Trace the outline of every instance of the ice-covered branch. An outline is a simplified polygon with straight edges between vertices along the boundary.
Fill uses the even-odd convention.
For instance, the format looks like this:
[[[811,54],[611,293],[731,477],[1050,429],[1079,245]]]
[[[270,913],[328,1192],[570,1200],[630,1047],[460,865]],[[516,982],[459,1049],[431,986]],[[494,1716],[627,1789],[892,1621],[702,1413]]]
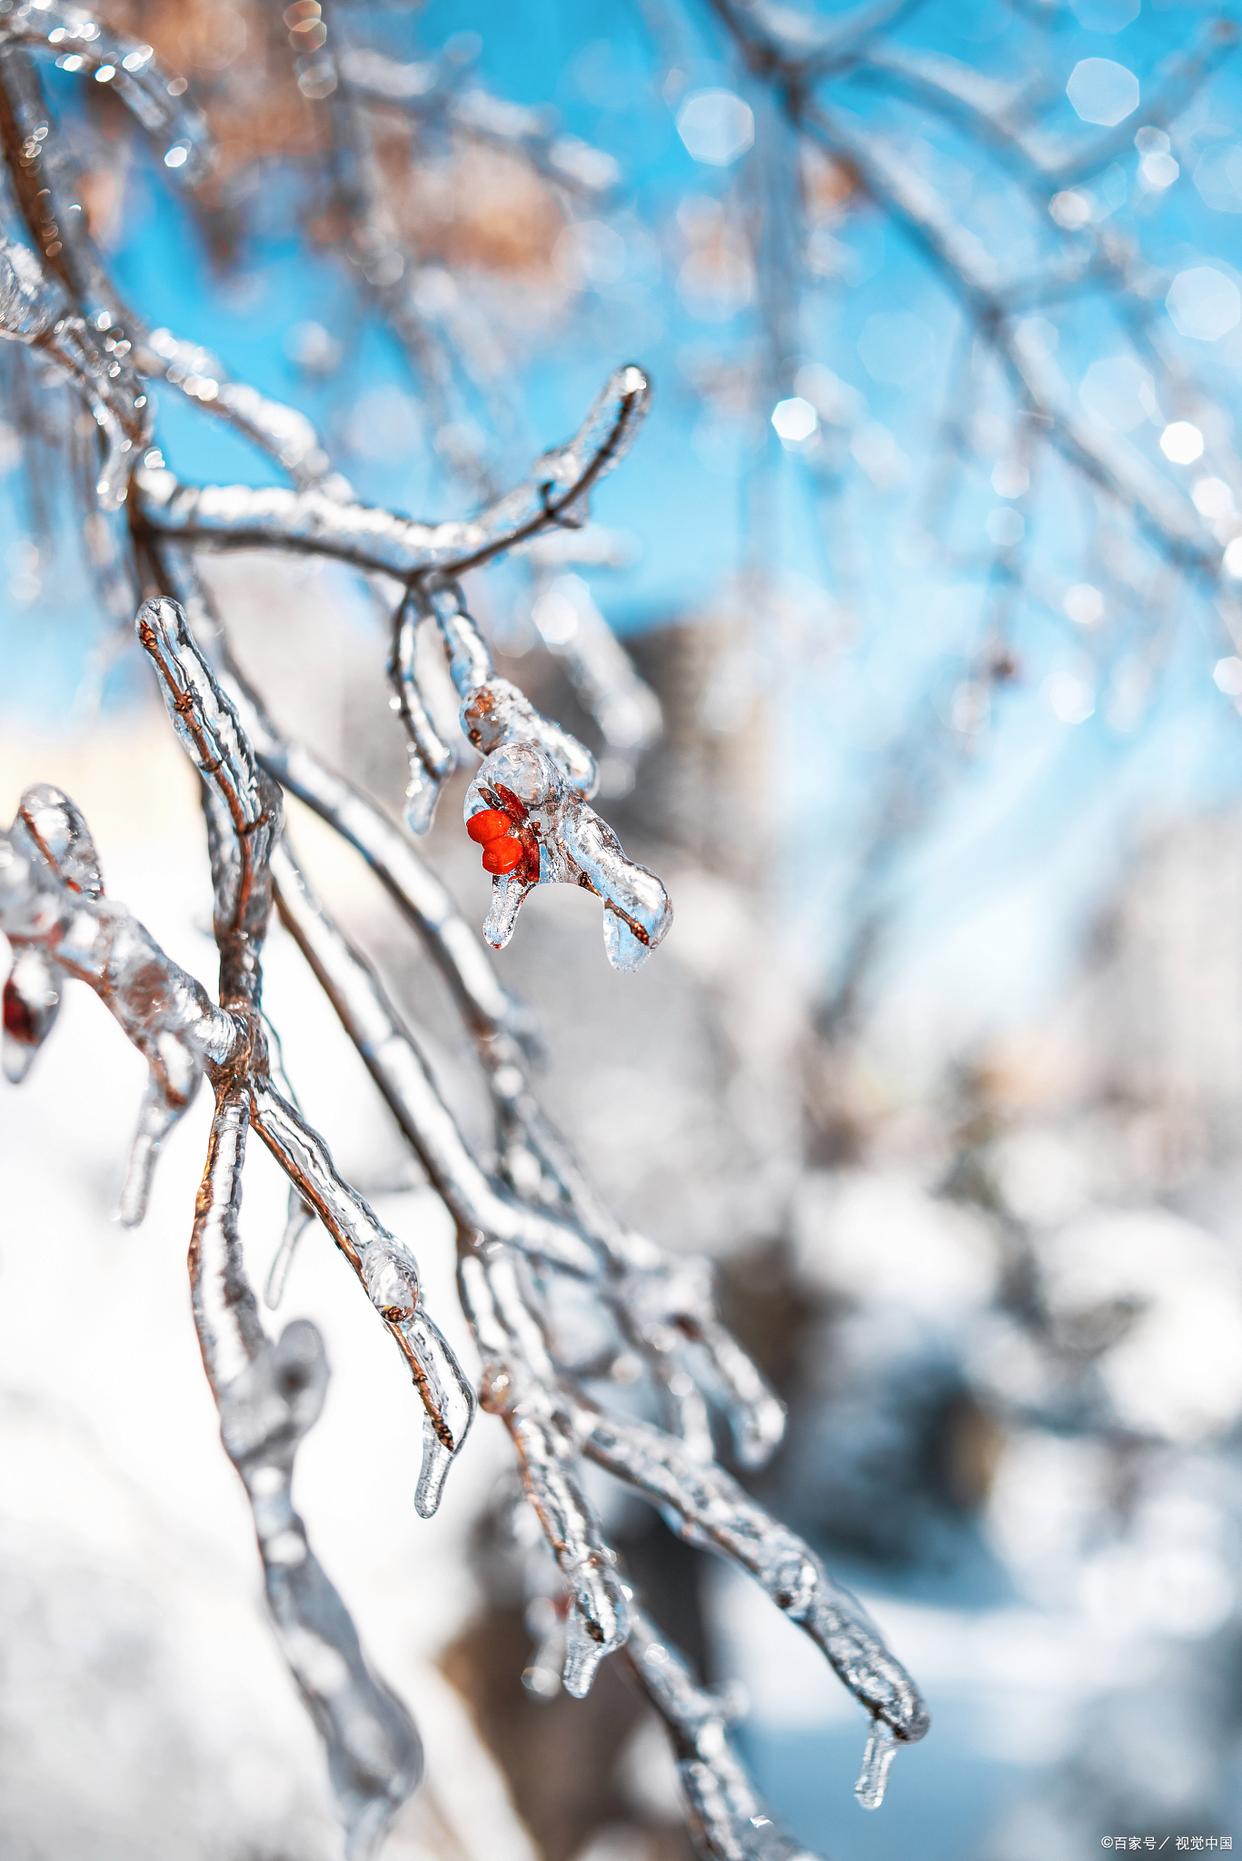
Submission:
[[[215,933],[221,956],[221,1000],[257,1003],[260,987],[259,964],[272,906],[271,853],[281,831],[280,790],[259,766],[229,698],[224,694],[188,629],[183,610],[172,600],[147,601],[136,616],[137,635],[158,675],[170,721],[205,783],[215,896]]]
[[[525,545],[556,525],[582,520],[591,489],[624,455],[646,407],[649,391],[644,373],[632,364],[613,373],[573,440],[541,456],[524,482],[471,519],[425,523],[319,490],[181,484],[168,470],[146,469],[140,473],[141,522],[155,531],[216,548],[270,547],[296,553],[321,554],[405,580],[424,575],[456,577]]]
[[[632,1608],[625,1657],[632,1673],[666,1726],[689,1812],[691,1833],[705,1861],[816,1861],[808,1850],[788,1836],[771,1818],[730,1740],[730,1726],[740,1713],[732,1700],[700,1688],[676,1647],[651,1621]]]
[[[204,1364],[219,1411],[222,1441],[249,1497],[263,1571],[267,1606],[284,1657],[323,1742],[351,1861],[374,1856],[393,1817],[420,1781],[423,1750],[406,1708],[370,1670],[348,1611],[309,1545],[305,1526],[293,1503],[292,1485],[297,1449],[321,1412],[328,1376],[322,1339],[308,1320],[294,1320],[274,1339],[265,1334],[243,1260],[238,1222],[249,1107],[244,1092],[228,1087],[217,1105],[190,1247],[192,1307]]]
[[[33,347],[72,383],[99,428],[102,456],[95,490],[104,508],[115,509],[125,500],[134,463],[149,437],[149,412],[146,393],[134,373],[80,317],[72,312],[56,289],[44,276],[34,255],[26,247],[0,240],[0,337]]]
[[[621,175],[610,156],[575,137],[560,132],[549,113],[495,97],[478,86],[463,87],[442,61],[400,61],[369,48],[346,48],[337,59],[341,78],[357,97],[370,103],[403,109],[421,123],[442,126],[461,136],[520,156],[538,172],[570,192],[593,198],[615,189]]]
[[[494,1182],[474,1154],[437,1087],[413,1035],[367,961],[333,921],[284,844],[274,862],[280,912],[442,1199],[462,1228],[514,1246],[569,1273],[589,1278],[598,1271],[598,1250],[571,1223],[523,1204]]]
[[[51,50],[62,70],[87,73],[99,84],[109,86],[147,132],[164,142],[163,164],[173,171],[204,159],[205,130],[197,114],[183,101],[187,88],[184,79],[166,74],[157,63],[152,46],[111,33],[87,10],[46,0],[0,0],[0,47],[6,44]]]
[[[697,1462],[675,1438],[639,1421],[614,1421],[593,1405],[580,1400],[576,1407],[579,1436],[586,1456],[681,1519],[681,1530],[693,1542],[715,1550],[752,1575],[776,1605],[818,1645],[846,1687],[902,1741],[918,1740],[927,1730],[928,1714],[916,1686],[886,1646],[858,1601],[830,1579],[806,1544],[760,1508],[722,1468]]]
[[[27,1005],[25,1016],[6,1002],[6,1032],[12,1044],[33,1046],[48,1030],[35,1016],[35,1003],[47,1004],[62,978],[77,978],[94,990],[148,1063],[149,1078],[120,1205],[122,1218],[131,1225],[142,1219],[156,1156],[164,1137],[190,1104],[204,1073],[228,1065],[245,1042],[236,1019],[214,1004],[200,984],[169,957],[131,911],[105,896],[98,861],[85,821],[69,798],[51,785],[39,785],[25,792],[14,825],[0,836],[0,928],[19,954],[35,952],[16,973],[10,999]]]
[[[504,1421],[519,1457],[524,1485],[561,1573],[569,1601],[563,1661],[563,1683],[574,1698],[587,1695],[601,1660],[624,1643],[629,1629],[628,1592],[583,1486],[571,1412],[560,1390],[541,1330],[521,1290],[521,1267],[510,1255],[465,1251],[458,1271],[462,1297],[483,1361],[482,1403]]]
[[[147,332],[136,332],[140,362],[146,373],[159,376],[203,410],[225,421],[283,468],[298,488],[321,485],[331,474],[331,463],[313,424],[304,414],[230,376],[217,357],[205,348],[187,342],[163,327]],[[337,487],[347,493],[343,480],[335,480]]]
[[[414,1500],[420,1516],[429,1517],[437,1510],[453,1457],[460,1451],[473,1418],[474,1400],[470,1384],[422,1302],[416,1263],[406,1248],[379,1221],[365,1199],[340,1176],[322,1139],[263,1075],[250,1082],[250,1105],[256,1130],[352,1266],[406,1359],[425,1411],[423,1451]]]

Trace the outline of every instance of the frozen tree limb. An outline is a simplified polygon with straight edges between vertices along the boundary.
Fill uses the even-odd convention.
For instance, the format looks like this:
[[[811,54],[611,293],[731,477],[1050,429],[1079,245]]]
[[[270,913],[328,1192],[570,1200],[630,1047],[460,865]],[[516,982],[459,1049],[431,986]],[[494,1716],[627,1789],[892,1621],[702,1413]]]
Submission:
[[[729,1738],[730,1726],[739,1713],[733,1702],[698,1687],[677,1648],[640,1612],[631,1611],[630,1631],[625,1652],[629,1669],[666,1726],[689,1812],[690,1829],[700,1854],[712,1861],[815,1861],[813,1856],[772,1822]]]
[[[602,1468],[635,1487],[680,1519],[682,1532],[693,1542],[714,1549],[752,1575],[774,1603],[818,1645],[844,1684],[877,1719],[882,1719],[900,1740],[912,1742],[925,1734],[929,1721],[921,1696],[903,1667],[889,1651],[858,1601],[830,1579],[805,1543],[768,1516],[723,1469],[696,1462],[675,1438],[638,1421],[610,1421],[592,1404],[579,1400],[574,1410],[584,1453]]]
[[[741,1460],[758,1465],[781,1435],[781,1406],[716,1317],[709,1274],[697,1263],[671,1260],[604,1209],[533,1091],[523,1023],[439,882],[380,808],[277,725],[240,670],[194,579],[195,550],[260,547],[326,556],[406,584],[394,651],[394,692],[433,799],[456,748],[439,735],[417,683],[415,624],[437,629],[460,704],[463,735],[484,760],[465,810],[477,836],[484,811],[507,819],[479,844],[516,839],[527,884],[548,876],[597,893],[611,957],[630,967],[663,937],[671,912],[661,883],[628,859],[590,803],[598,773],[591,753],[501,678],[455,579],[519,548],[531,551],[542,627],[610,740],[632,755],[655,721],[598,616],[570,587],[547,581],[599,480],[625,452],[649,396],[639,368],[617,370],[573,441],[543,456],[515,490],[496,496],[480,451],[478,515],[429,525],[357,502],[303,417],[232,380],[213,358],[127,313],[76,211],[76,187],[16,44],[36,44],[31,8],[16,4],[0,66],[0,126],[20,212],[44,265],[15,245],[0,276],[0,325],[71,375],[97,420],[113,412],[129,445],[116,475],[130,493],[122,548],[151,594],[137,625],[177,734],[202,777],[220,967],[219,1005],[104,893],[85,827],[59,791],[38,792],[0,845],[0,920],[17,954],[5,1008],[32,1053],[51,1025],[65,974],[91,983],[148,1059],[153,1083],[137,1150],[137,1207],[169,1115],[207,1074],[217,1105],[192,1250],[195,1316],[227,1450],[250,1494],[274,1622],[289,1664],[323,1736],[353,1855],[370,1854],[419,1772],[417,1735],[366,1665],[340,1600],[310,1554],[290,1493],[295,1447],[317,1416],[325,1376],[318,1334],[297,1323],[268,1339],[242,1261],[238,1217],[246,1138],[252,1126],[288,1176],[295,1227],[309,1209],[328,1230],[401,1350],[425,1409],[416,1509],[430,1515],[474,1412],[468,1382],[423,1305],[415,1260],[341,1174],[288,1091],[262,1012],[262,950],[274,901],[458,1229],[462,1296],[485,1366],[485,1404],[506,1422],[564,1591],[564,1684],[581,1694],[604,1656],[626,1646],[674,1736],[699,1843],[709,1856],[787,1861],[728,1742],[723,1715],[670,1656],[657,1676],[649,1632],[587,1496],[595,1462],[679,1518],[681,1531],[745,1567],[816,1641],[875,1718],[870,1772],[882,1770],[889,1732],[909,1741],[926,1725],[918,1695],[858,1608],[714,1462],[712,1410],[727,1416]],[[431,953],[474,1042],[495,1119],[496,1155],[476,1155],[440,1094],[413,1028],[305,880],[281,831],[281,788],[303,798],[367,862]],[[460,368],[457,329],[427,331],[418,255],[403,251],[392,227],[348,47],[340,48],[334,138],[341,198],[358,206],[352,256],[428,388]],[[261,446],[293,483],[272,489],[187,484],[146,446],[147,425],[116,410],[142,411],[148,378],[160,378]],[[534,162],[560,158],[534,143],[535,123],[459,93],[449,132],[521,144]],[[591,1365],[568,1361],[558,1330],[559,1301],[589,1297],[614,1337]],[[902,6],[864,9],[806,56],[853,58]],[[88,15],[46,13],[81,69],[107,68]],[[646,1375],[619,1421],[582,1388],[606,1385],[625,1356]],[[662,1415],[670,1433],[629,1416],[635,1402]],[[148,127],[171,134],[164,107],[157,90]],[[440,456],[453,465],[453,439],[435,417]],[[508,846],[491,855],[498,879],[515,866]],[[571,598],[580,619],[567,631],[555,608]],[[29,1056],[6,1042],[6,1064],[23,1071]]]
[[[11,829],[0,837],[0,928],[19,953],[34,948],[55,976],[82,979],[98,995],[149,1064],[149,1081],[121,1204],[126,1222],[141,1220],[156,1154],[169,1129],[188,1107],[205,1072],[229,1064],[245,1042],[234,1016],[214,1005],[200,985],[168,957],[128,909],[105,896],[89,831],[71,800],[48,784],[27,790]]]
[[[549,113],[496,98],[478,86],[462,87],[442,61],[401,62],[369,48],[345,48],[338,60],[340,78],[358,98],[373,104],[402,108],[422,124],[442,127],[462,137],[517,155],[542,175],[568,191],[594,199],[615,189],[621,176],[611,157],[581,140],[558,131]]]
[[[571,442],[542,456],[522,484],[470,519],[428,524],[346,499],[337,499],[320,490],[183,485],[168,470],[144,469],[140,474],[142,524],[159,533],[217,548],[269,547],[296,553],[321,554],[405,580],[428,574],[454,578],[529,543],[555,525],[582,520],[591,489],[625,455],[650,394],[644,373],[632,365],[615,371]]]
[[[628,1593],[581,1482],[571,1414],[559,1390],[544,1339],[521,1293],[518,1264],[498,1253],[483,1258],[477,1252],[464,1254],[459,1272],[462,1297],[484,1364],[481,1401],[505,1422],[519,1457],[524,1485],[561,1572],[571,1606],[566,1626],[563,1683],[572,1697],[586,1696],[602,1658],[624,1644],[629,1630]]]
[[[45,279],[37,261],[27,248],[0,240],[0,337],[30,346],[71,382],[96,422],[100,435],[102,458],[95,489],[102,506],[115,510],[125,500],[134,460],[149,438],[148,398],[135,376],[77,314],[72,313]]]
[[[146,131],[165,140],[164,164],[172,171],[202,160],[206,142],[205,129],[197,115],[182,101],[187,88],[183,79],[165,74],[155,61],[153,47],[109,33],[87,10],[64,4],[49,4],[47,0],[0,0],[0,43],[51,50],[62,70],[88,72],[98,83],[109,85]]]
[[[306,1320],[294,1320],[275,1340],[265,1335],[243,1263],[238,1224],[248,1111],[245,1094],[230,1087],[218,1101],[191,1242],[190,1265],[193,1312],[205,1368],[219,1410],[222,1442],[248,1493],[262,1563],[267,1604],[281,1650],[323,1742],[351,1861],[363,1861],[377,1852],[388,1824],[422,1777],[422,1748],[405,1708],[371,1672],[340,1596],[311,1550],[291,1490],[297,1448],[321,1411],[327,1382],[326,1358],[318,1330]]]
[[[217,357],[203,347],[185,342],[163,327],[138,335],[139,357],[146,371],[157,375],[205,410],[227,422],[286,470],[297,488],[320,485],[333,476],[328,456],[312,423],[302,413],[230,377]],[[337,475],[333,482],[345,491],[344,481]]]

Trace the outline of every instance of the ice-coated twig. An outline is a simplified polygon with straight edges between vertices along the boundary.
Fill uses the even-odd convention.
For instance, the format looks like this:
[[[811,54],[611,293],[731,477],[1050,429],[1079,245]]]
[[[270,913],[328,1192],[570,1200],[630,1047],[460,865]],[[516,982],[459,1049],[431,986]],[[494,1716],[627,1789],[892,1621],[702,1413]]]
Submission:
[[[669,1639],[639,1611],[631,1609],[630,1632],[624,1653],[628,1667],[666,1726],[690,1817],[690,1830],[700,1854],[712,1861],[815,1861],[815,1857],[772,1821],[730,1739],[730,1727],[739,1714],[734,1702],[698,1687],[683,1657]]]
[[[407,593],[397,612],[388,670],[394,705],[406,735],[409,776],[406,791],[406,822],[412,832],[420,835],[430,827],[442,787],[457,763],[453,747],[441,736],[420,687],[416,665],[419,625],[425,606],[412,590]]]
[[[571,1609],[565,1624],[563,1682],[567,1692],[580,1699],[588,1693],[601,1659],[624,1644],[629,1631],[628,1593],[583,1487],[571,1410],[561,1394],[545,1341],[521,1287],[521,1267],[511,1255],[464,1250],[459,1267],[460,1293],[483,1359],[482,1404],[505,1422],[518,1455],[524,1485],[564,1580]]]
[[[570,192],[596,198],[613,190],[621,177],[612,157],[575,137],[559,132],[550,113],[497,98],[478,86],[462,87],[442,61],[399,61],[368,47],[343,49],[337,61],[341,79],[358,98],[374,104],[403,108],[423,124],[442,126],[457,135],[518,155],[539,173]]]
[[[212,1003],[200,984],[170,959],[130,911],[104,894],[98,863],[86,824],[70,799],[52,785],[38,785],[25,792],[12,828],[0,835],[0,928],[19,953],[35,948],[57,978],[78,978],[95,991],[149,1064],[148,1084],[121,1203],[122,1217],[129,1225],[141,1220],[155,1159],[164,1137],[192,1100],[204,1073],[228,1064],[245,1041],[234,1017]]]
[[[403,1705],[370,1670],[349,1612],[309,1545],[305,1526],[293,1503],[292,1484],[297,1448],[322,1411],[328,1374],[322,1338],[311,1322],[295,1319],[274,1339],[265,1334],[242,1258],[238,1220],[249,1108],[243,1091],[228,1087],[217,1104],[191,1242],[190,1263],[193,1314],[207,1376],[219,1409],[222,1441],[249,1497],[263,1571],[267,1605],[282,1653],[322,1739],[351,1861],[366,1861],[377,1853],[390,1822],[421,1779],[422,1749],[415,1726]]]
[[[600,729],[607,752],[600,769],[601,792],[617,794],[631,788],[638,759],[660,734],[662,715],[658,697],[636,671],[628,655],[605,618],[585,581],[577,573],[540,573],[530,614],[541,642],[562,663],[577,698]]]
[[[187,86],[182,78],[166,74],[157,63],[152,46],[111,33],[87,10],[51,0],[0,0],[0,43],[53,51],[58,65],[68,72],[87,72],[97,83],[109,85],[146,131],[164,142],[163,164],[175,171],[203,161],[207,135],[200,119],[184,100]]]
[[[125,500],[134,463],[149,437],[149,407],[144,389],[130,368],[80,317],[70,311],[56,289],[47,281],[34,254],[19,244],[0,240],[0,337],[29,345],[69,379],[84,401],[99,430],[102,456],[95,490],[105,509],[116,509]]]
[[[136,332],[140,363],[148,374],[156,374],[205,411],[222,418],[286,470],[296,487],[323,486],[349,494],[344,480],[332,472],[330,460],[311,421],[304,414],[230,377],[217,357],[204,347],[186,342],[164,327],[147,332]]]
[[[351,1264],[404,1355],[425,1410],[423,1451],[415,1492],[415,1506],[421,1517],[431,1517],[438,1507],[452,1459],[460,1450],[473,1418],[474,1394],[458,1362],[421,1301],[416,1262],[402,1244],[380,1223],[367,1202],[339,1175],[321,1138],[266,1079],[257,1079],[251,1086],[251,1111],[255,1128]]]
[[[923,1699],[903,1667],[890,1652],[859,1602],[829,1577],[807,1545],[758,1506],[722,1468],[697,1462],[675,1438],[639,1421],[614,1421],[593,1404],[579,1399],[574,1409],[584,1455],[673,1514],[690,1541],[715,1550],[751,1574],[778,1607],[818,1645],[843,1683],[876,1718],[883,1719],[901,1741],[912,1742],[924,1735],[929,1721]]]
[[[181,484],[167,469],[145,468],[140,472],[141,523],[156,531],[214,548],[270,547],[295,553],[321,554],[405,580],[429,573],[454,578],[529,543],[555,525],[581,519],[592,487],[623,457],[646,406],[649,390],[644,372],[631,365],[615,371],[572,441],[540,457],[526,481],[470,519],[427,524],[310,487],[304,490]]]
[[[146,601],[137,614],[137,635],[157,673],[170,722],[205,783],[207,795],[215,805],[207,812],[215,894],[215,933],[220,952],[222,1000],[258,1004],[259,966],[272,906],[271,855],[281,831],[280,790],[259,766],[230,700],[221,689],[188,628],[184,612],[172,599]]]
[[[568,784],[583,795],[593,794],[598,782],[598,769],[589,750],[561,725],[539,713],[518,687],[496,675],[492,656],[477,625],[469,613],[460,587],[452,583],[436,587],[426,599],[427,611],[433,615],[443,641],[451,679],[460,700],[460,723],[467,740],[484,757],[505,745],[530,741],[552,758]]]

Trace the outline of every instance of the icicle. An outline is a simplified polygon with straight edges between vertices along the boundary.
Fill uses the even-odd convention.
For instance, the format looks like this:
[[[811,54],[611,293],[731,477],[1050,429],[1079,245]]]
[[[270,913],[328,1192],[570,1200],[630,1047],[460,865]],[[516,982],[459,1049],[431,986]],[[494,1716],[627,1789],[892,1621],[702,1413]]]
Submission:
[[[405,795],[405,819],[412,833],[423,835],[431,825],[442,786],[456,764],[452,748],[440,735],[420,687],[416,663],[419,621],[425,604],[411,593],[398,612],[388,673],[393,692],[392,702],[402,722],[407,738],[408,780]]]
[[[866,1744],[859,1777],[855,1785],[855,1795],[861,1807],[867,1810],[876,1810],[882,1805],[885,1795],[889,1770],[896,1750],[896,1735],[892,1727],[884,1720],[877,1718],[872,1721]]]
[[[315,1211],[302,1197],[296,1188],[291,1188],[288,1195],[285,1225],[265,1283],[264,1298],[269,1309],[276,1310],[282,1302],[298,1246],[306,1230],[315,1218]]]
[[[146,1215],[155,1168],[168,1134],[191,1102],[199,1082],[200,1072],[173,1042],[166,1042],[159,1070],[153,1067],[144,1095],[117,1210],[119,1223],[130,1228],[140,1225]],[[178,1077],[175,1083],[170,1076],[170,1066],[177,1069]]]

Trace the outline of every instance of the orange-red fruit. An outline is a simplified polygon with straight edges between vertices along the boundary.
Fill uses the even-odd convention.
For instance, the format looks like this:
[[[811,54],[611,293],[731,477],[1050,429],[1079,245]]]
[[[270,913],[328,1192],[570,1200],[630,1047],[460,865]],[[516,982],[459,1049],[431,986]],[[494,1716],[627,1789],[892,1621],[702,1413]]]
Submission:
[[[495,876],[510,872],[522,862],[524,856],[521,842],[515,837],[496,837],[483,848],[482,861],[484,869]]]
[[[513,823],[508,813],[498,809],[486,809],[472,815],[466,823],[467,834],[476,843],[485,844],[512,832]]]
[[[36,1038],[34,1018],[30,1008],[10,979],[5,982],[3,992],[3,1027],[11,1038],[23,1044],[33,1045]]]

